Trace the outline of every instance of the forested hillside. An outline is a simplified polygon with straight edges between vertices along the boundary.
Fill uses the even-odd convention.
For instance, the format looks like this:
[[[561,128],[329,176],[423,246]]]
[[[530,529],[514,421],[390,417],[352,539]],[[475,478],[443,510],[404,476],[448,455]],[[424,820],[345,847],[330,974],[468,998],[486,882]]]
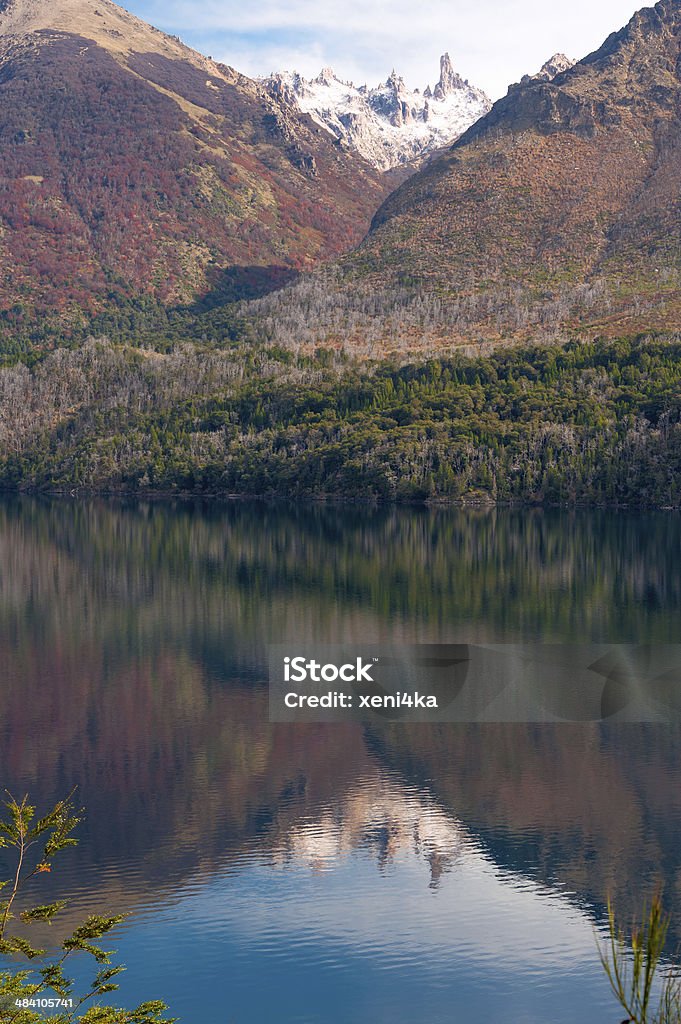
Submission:
[[[611,504],[665,507],[681,505],[681,337],[501,350],[481,357],[454,356],[418,364],[356,364],[327,349],[310,356],[234,341],[231,348],[184,344],[166,353],[94,340],[74,351],[58,351],[29,368],[21,363],[0,371],[0,483],[11,488],[253,495],[399,500],[431,500]]]
[[[340,260],[324,262],[358,242],[390,184],[311,120],[251,80],[147,26],[108,0],[9,0],[0,10],[0,486],[19,489],[431,501],[514,502],[678,507],[681,503],[681,226],[679,185],[681,0],[665,0],[638,14],[595,53],[551,78],[525,79],[454,145],[402,186],[380,207],[366,241]]]

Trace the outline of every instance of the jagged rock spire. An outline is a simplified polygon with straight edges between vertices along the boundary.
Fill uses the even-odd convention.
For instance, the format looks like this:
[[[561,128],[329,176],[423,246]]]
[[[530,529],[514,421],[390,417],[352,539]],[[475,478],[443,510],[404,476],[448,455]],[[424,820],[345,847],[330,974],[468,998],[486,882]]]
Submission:
[[[459,74],[455,72],[449,54],[445,52],[440,59],[440,79],[434,90],[433,95],[435,99],[442,99],[456,91],[465,87],[465,83]]]

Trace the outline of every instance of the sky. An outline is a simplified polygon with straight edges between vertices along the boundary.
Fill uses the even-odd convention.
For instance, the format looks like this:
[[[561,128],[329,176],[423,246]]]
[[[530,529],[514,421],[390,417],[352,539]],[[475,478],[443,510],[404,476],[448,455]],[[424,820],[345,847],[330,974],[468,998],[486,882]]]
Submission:
[[[414,0],[202,0],[118,0],[128,10],[210,56],[254,77],[276,70],[295,70],[312,78],[324,67],[332,67],[340,78],[373,85],[385,80],[394,67],[410,88],[432,86],[439,77],[439,56],[447,50],[457,71],[495,99],[505,94],[509,83],[518,81],[524,73],[535,73],[548,57],[559,51],[576,60],[597,48],[610,33],[621,28],[642,4],[633,0],[572,0],[567,4],[549,0],[429,0],[423,5]]]

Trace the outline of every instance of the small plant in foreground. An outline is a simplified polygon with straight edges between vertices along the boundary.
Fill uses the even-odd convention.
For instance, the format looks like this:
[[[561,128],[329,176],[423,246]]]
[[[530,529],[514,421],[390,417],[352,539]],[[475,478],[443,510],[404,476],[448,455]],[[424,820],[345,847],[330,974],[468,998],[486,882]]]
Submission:
[[[608,900],[609,938],[604,944],[599,944],[599,956],[615,995],[628,1017],[622,1024],[681,1024],[681,974],[678,968],[672,965],[662,968],[661,959],[669,927],[669,917],[663,910],[660,894],[653,898],[649,909],[645,907],[641,924],[634,927],[629,940],[617,922],[612,905]]]
[[[64,901],[32,906],[16,915],[14,911],[20,894],[33,879],[51,871],[54,857],[78,841],[71,835],[80,821],[74,811],[73,793],[38,820],[26,796],[20,803],[9,795],[5,803],[6,815],[0,822],[0,851],[12,850],[13,866],[9,879],[0,880],[0,957],[7,962],[0,971],[0,1024],[42,1024],[47,1017],[54,1024],[172,1024],[172,1020],[162,1017],[167,1007],[160,1001],[145,1002],[132,1011],[101,1005],[98,1000],[119,988],[114,979],[126,968],[111,965],[110,953],[96,944],[123,920],[122,916],[90,916],[66,938],[52,956],[35,947],[26,937],[15,934],[11,922],[19,920],[28,926],[37,923],[50,924],[66,905]],[[96,973],[84,994],[75,994],[75,981],[66,975],[67,963],[77,951],[91,956],[96,964]],[[17,959],[28,961],[25,969],[15,966]]]

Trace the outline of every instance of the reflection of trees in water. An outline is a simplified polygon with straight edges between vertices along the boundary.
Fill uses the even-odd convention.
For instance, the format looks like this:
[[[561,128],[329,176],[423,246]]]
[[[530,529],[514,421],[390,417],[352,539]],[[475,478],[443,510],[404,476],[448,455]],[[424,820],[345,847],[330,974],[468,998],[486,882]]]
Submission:
[[[333,640],[336,630],[384,632],[388,625],[399,635],[442,637],[467,626],[504,639],[524,638],[635,641],[642,638],[675,641],[681,598],[681,577],[676,570],[681,542],[681,517],[672,515],[620,516],[609,513],[554,513],[526,510],[429,510],[304,507],[236,504],[203,508],[146,504],[118,507],[101,503],[46,503],[11,500],[0,506],[0,553],[8,569],[0,584],[4,614],[33,597],[47,627],[59,628],[59,620],[68,609],[86,631],[110,622],[118,643],[155,632],[189,640],[192,630],[229,629],[259,649],[283,629],[311,630],[324,626]],[[49,599],[59,596],[61,608],[50,607]]]
[[[295,638],[448,639],[471,621],[483,636],[678,640],[675,630],[681,601],[681,579],[677,573],[680,521],[672,516],[553,515],[539,512],[309,508],[238,505],[207,508],[10,501],[0,504],[0,646],[4,675],[0,696],[0,743],[5,781],[50,802],[77,783],[88,814],[71,881],[82,871],[107,891],[126,888],[116,874],[134,865],[137,898],[162,879],[169,891],[186,878],[234,862],[254,847],[267,857],[307,856],[322,838],[328,849],[367,848],[383,864],[414,840],[413,786],[433,793],[444,819],[461,818],[472,833],[481,833],[497,860],[600,903],[611,889],[625,908],[660,873],[670,894],[679,890],[677,731],[645,728],[394,726],[365,739],[356,726],[271,726],[267,720],[264,649],[269,640]],[[419,846],[435,880],[456,861],[450,843],[431,840]],[[407,784],[377,801],[375,788],[387,763]]]

